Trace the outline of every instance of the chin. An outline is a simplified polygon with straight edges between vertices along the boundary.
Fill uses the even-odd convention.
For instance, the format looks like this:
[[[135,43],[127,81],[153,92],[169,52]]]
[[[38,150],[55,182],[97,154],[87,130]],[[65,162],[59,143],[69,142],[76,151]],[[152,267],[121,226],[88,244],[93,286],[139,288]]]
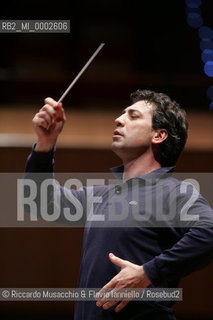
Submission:
[[[114,143],[113,141],[112,146],[112,150],[118,157],[122,158],[123,150],[122,146],[120,145],[119,147],[118,143]]]
[[[113,150],[121,148],[121,146],[118,141],[113,141],[112,144],[112,148]]]

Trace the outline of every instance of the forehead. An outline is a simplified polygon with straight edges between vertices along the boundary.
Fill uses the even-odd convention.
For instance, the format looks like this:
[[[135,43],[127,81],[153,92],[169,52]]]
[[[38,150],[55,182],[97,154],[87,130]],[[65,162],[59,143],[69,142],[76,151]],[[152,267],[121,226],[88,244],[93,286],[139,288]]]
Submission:
[[[153,107],[151,103],[144,101],[140,100],[142,101],[139,101],[126,108],[125,111],[131,110],[133,109],[139,111],[143,113],[147,113],[152,114],[153,112]]]

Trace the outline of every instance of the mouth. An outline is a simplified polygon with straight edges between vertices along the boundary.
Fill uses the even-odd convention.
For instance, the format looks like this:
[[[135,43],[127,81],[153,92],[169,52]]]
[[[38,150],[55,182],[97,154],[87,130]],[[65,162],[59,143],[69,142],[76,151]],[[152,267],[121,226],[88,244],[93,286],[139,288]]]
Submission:
[[[120,134],[122,133],[117,130],[115,130],[113,134],[113,137],[120,137],[124,135],[122,134]]]

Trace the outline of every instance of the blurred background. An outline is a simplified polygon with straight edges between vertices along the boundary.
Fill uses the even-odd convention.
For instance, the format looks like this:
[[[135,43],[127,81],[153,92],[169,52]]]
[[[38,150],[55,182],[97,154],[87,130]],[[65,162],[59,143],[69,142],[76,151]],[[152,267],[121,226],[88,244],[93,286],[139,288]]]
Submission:
[[[165,93],[178,102],[187,112],[189,124],[189,138],[185,149],[176,166],[176,172],[211,172],[213,160],[213,109],[211,101],[213,80],[213,52],[212,33],[213,2],[209,0],[188,0],[158,1],[154,0],[126,1],[117,0],[63,1],[56,2],[40,1],[9,1],[0,3],[0,20],[8,19],[57,19],[70,20],[70,33],[64,34],[16,34],[0,34],[0,172],[23,172],[26,159],[36,138],[32,128],[31,121],[35,113],[42,107],[44,98],[48,96],[58,99],[101,42],[105,42],[105,46],[65,99],[64,104],[67,117],[67,122],[57,145],[56,162],[55,169],[59,172],[107,172],[108,168],[120,164],[119,159],[110,151],[114,120],[126,106],[130,104],[129,94],[138,89],[149,89]],[[76,287],[81,251],[82,229],[22,229],[2,228],[0,234],[0,287]],[[213,319],[211,296],[213,281],[213,267],[209,266],[203,270],[195,273],[183,280],[180,285],[184,290],[184,300],[175,306],[179,319]],[[3,319],[72,319],[73,311],[73,302],[54,302],[0,302],[0,314]]]

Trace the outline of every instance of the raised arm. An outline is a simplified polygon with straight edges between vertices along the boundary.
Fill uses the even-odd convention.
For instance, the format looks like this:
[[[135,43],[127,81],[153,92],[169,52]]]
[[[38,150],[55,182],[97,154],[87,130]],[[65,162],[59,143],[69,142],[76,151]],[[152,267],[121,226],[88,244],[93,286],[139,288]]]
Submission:
[[[37,135],[37,144],[35,150],[39,152],[48,152],[53,149],[56,143],[58,137],[63,128],[66,119],[64,110],[61,103],[57,103],[54,99],[48,97],[44,101],[44,105],[34,117],[32,121],[35,131]]]

